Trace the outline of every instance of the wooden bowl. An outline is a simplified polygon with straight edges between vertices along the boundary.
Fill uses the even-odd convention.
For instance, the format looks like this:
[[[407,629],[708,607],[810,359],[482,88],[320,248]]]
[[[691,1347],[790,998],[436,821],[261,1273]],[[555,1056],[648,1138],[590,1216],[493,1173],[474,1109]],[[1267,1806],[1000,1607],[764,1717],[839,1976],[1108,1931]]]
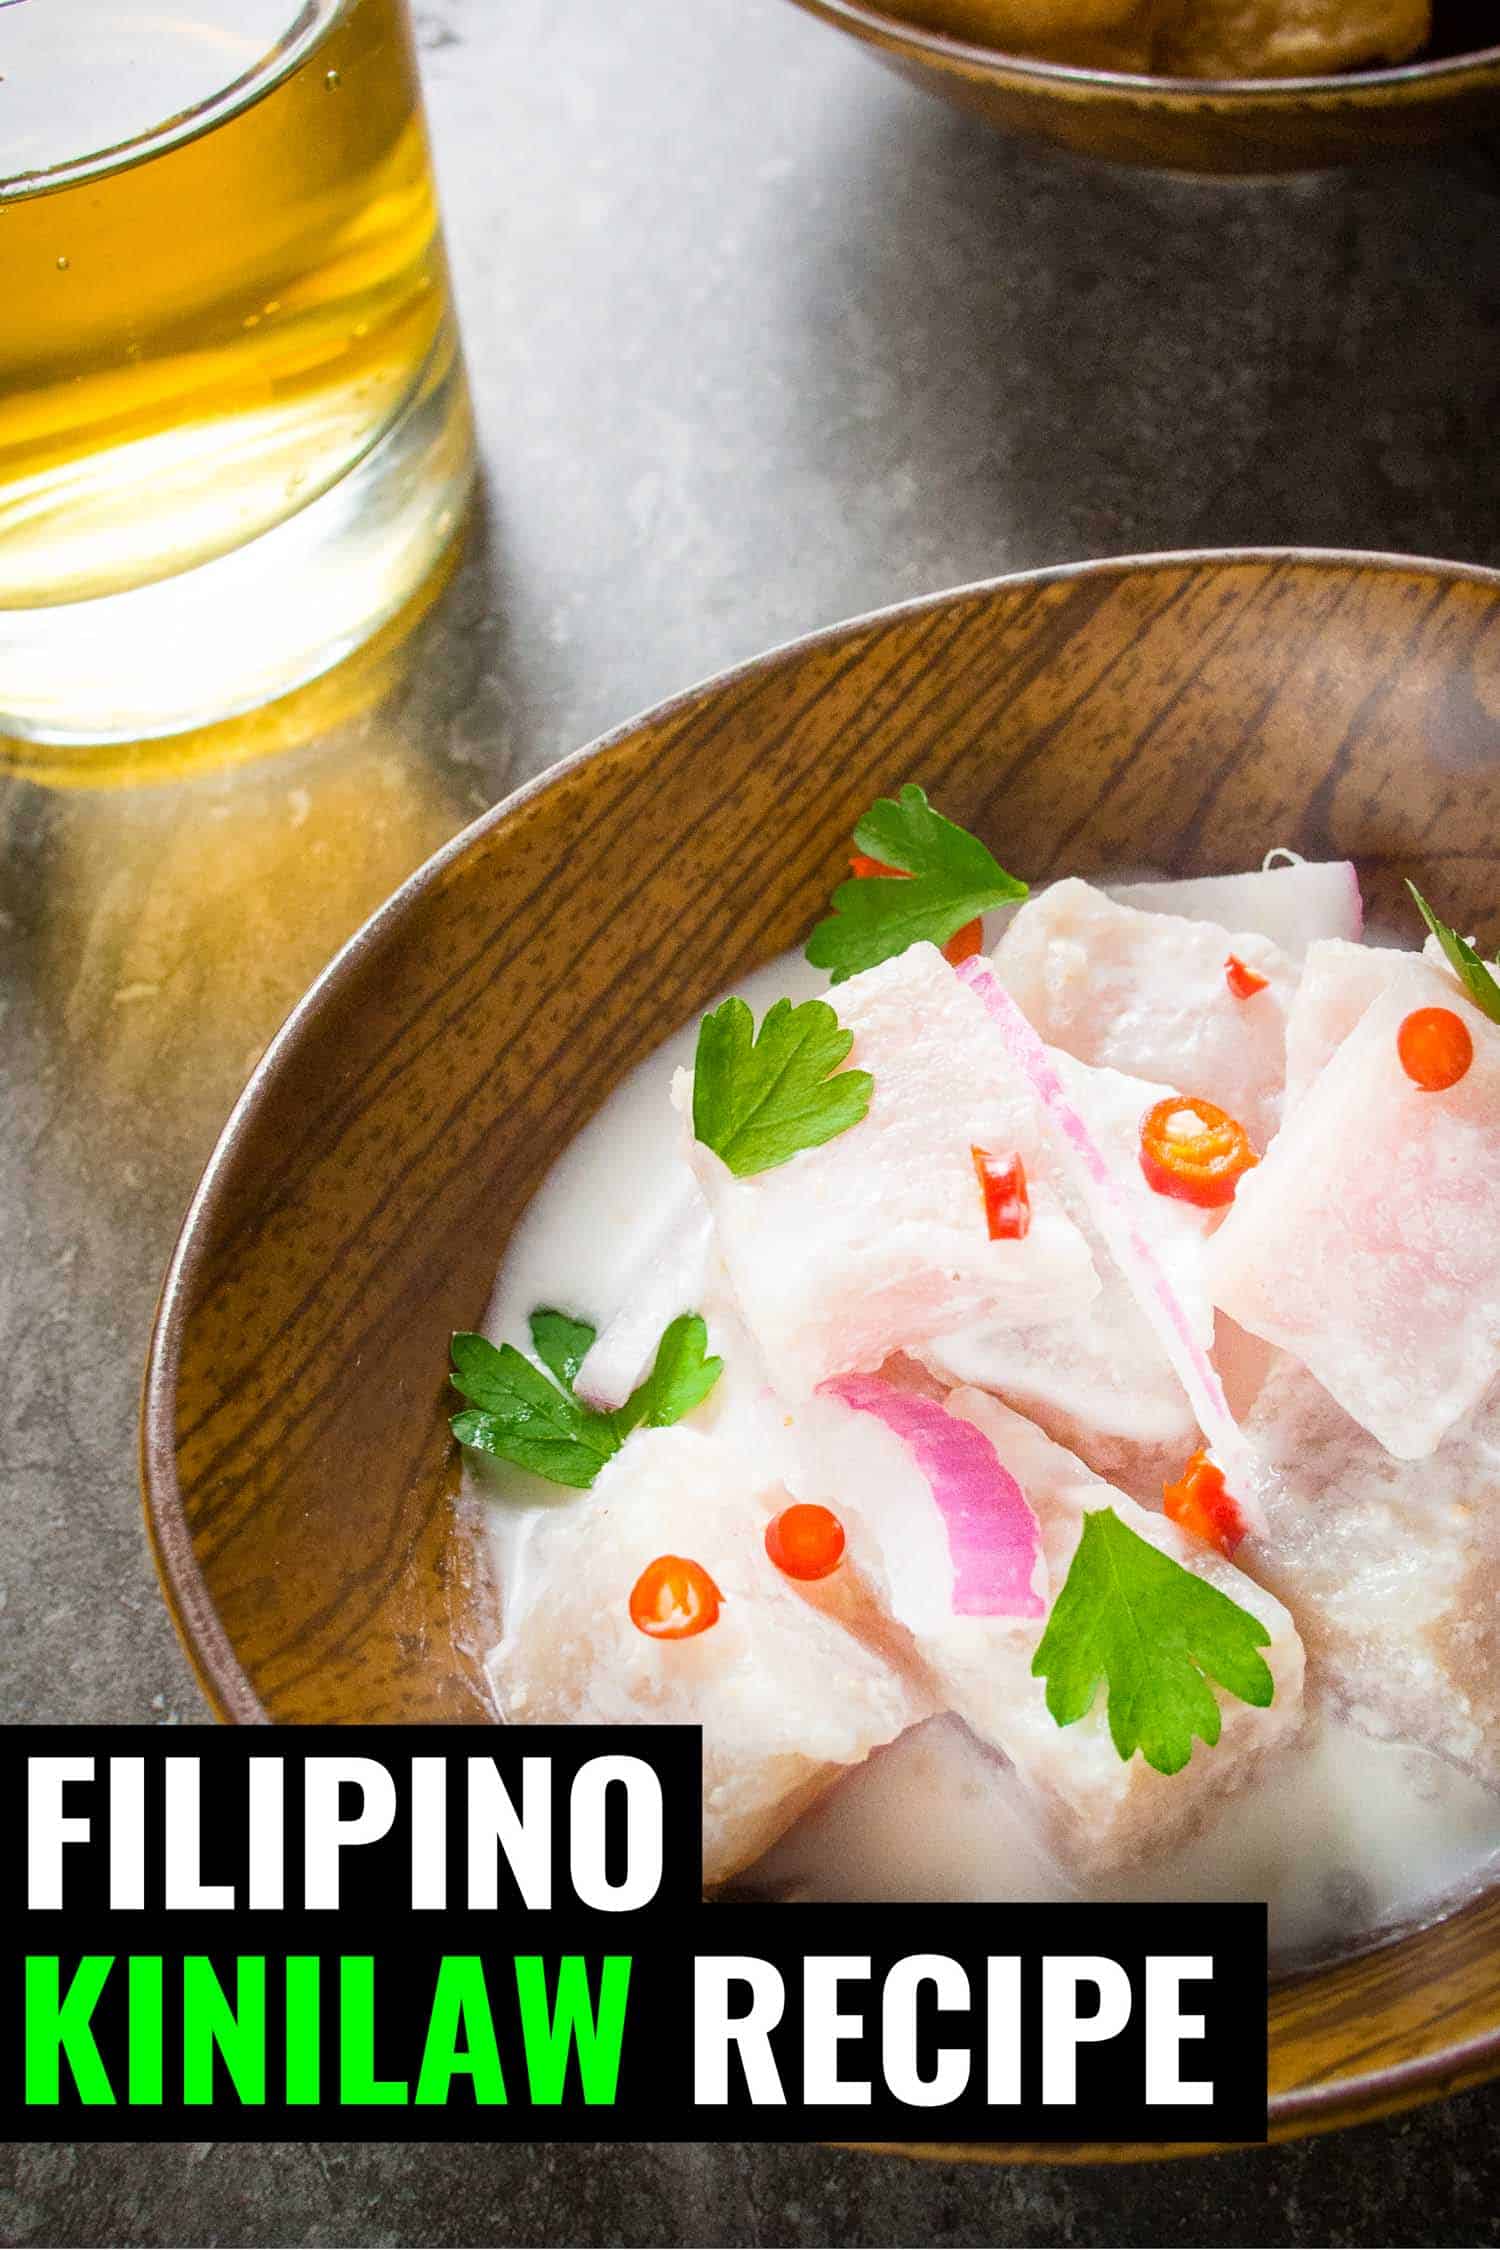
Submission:
[[[1140,866],[1205,873],[1257,864],[1270,844],[1359,860],[1373,917],[1411,924],[1401,878],[1424,884],[1460,927],[1493,927],[1500,814],[1500,574],[1372,557],[1262,553],[1145,558],[1027,574],[922,600],[818,634],[693,690],[580,753],[496,808],[427,863],[347,946],[289,1020],[248,1086],[197,1192],[163,1288],[144,1396],[144,1475],[149,1523],[168,1599],[210,1699],[238,1722],[488,1720],[478,1656],[493,1627],[471,1530],[455,1518],[456,1462],[445,1422],[447,1337],[480,1319],[505,1242],[552,1158],[630,1068],[725,983],[803,938],[843,868],[852,823],[876,794],[914,777],[1030,878]],[[1272,2119],[1278,2137],[1369,2116],[1500,2071],[1500,1890],[1428,1930],[1275,1988],[1271,2004]]]
[[[1017,136],[1114,162],[1208,176],[1282,175],[1349,164],[1380,154],[1400,154],[1500,124],[1500,44],[1437,54],[1404,66],[1303,78],[1219,81],[1142,76],[1006,54],[974,40],[974,26],[983,21],[985,0],[903,0],[891,9],[856,0],[797,0],[797,4],[869,45],[878,58],[901,75]],[[1465,19],[1482,15],[1477,7],[1457,11]]]

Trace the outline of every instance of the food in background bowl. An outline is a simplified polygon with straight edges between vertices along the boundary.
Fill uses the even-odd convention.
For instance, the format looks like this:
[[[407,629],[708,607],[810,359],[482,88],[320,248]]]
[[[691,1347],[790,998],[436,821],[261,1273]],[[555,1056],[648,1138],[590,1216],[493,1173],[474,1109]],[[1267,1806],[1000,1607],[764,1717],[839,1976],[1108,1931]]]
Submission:
[[[1162,74],[1220,79],[1318,75],[1351,68],[1393,65],[1410,59],[1426,45],[1433,25],[1429,0],[1268,0],[1178,0],[1163,13],[1150,67]]]
[[[886,0],[888,13],[925,27],[1002,51],[1086,68],[1124,72],[1148,72],[1152,67],[1153,42],[1169,0]]]
[[[1377,67],[1406,61],[1424,48],[1432,34],[1432,0],[1235,0],[883,0],[888,13],[995,50],[1088,68],[1157,75],[1228,79],[1319,75],[1359,67]]]
[[[487,1335],[454,1339],[455,1430],[493,1524],[505,1616],[490,1674],[508,1720],[681,1721],[703,1726],[705,1870],[804,1896],[1267,1896],[1282,1955],[1345,1945],[1475,1886],[1500,1847],[1500,1691],[1496,1679],[1500,1432],[1500,989],[1470,945],[1428,912],[1428,953],[1365,943],[1354,868],[1290,860],[1238,878],[1104,887],[1067,878],[1034,897],[912,784],[872,806],[806,958],[775,962],[635,1072],[555,1165],[503,1264]]]

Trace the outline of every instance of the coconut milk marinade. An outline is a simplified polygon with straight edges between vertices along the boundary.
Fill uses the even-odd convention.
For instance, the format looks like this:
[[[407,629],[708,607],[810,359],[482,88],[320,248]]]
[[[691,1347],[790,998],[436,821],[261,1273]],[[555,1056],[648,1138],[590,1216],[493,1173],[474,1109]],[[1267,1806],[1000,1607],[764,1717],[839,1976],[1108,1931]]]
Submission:
[[[724,1370],[673,1428],[638,1427],[587,1491],[566,1489],[464,1443],[467,1487],[485,1500],[506,1636],[491,1662],[505,1718],[693,1719],[704,1702],[708,1871],[785,1899],[1265,1898],[1278,1955],[1320,1953],[1444,1910],[1500,1865],[1500,1746],[1484,1696],[1447,1688],[1493,1660],[1497,1540],[1476,1550],[1470,1508],[1499,1504],[1500,1452],[1470,1357],[1454,1345],[1411,1407],[1348,1359],[1350,1338],[1314,1336],[1311,1292],[1332,1251],[1286,1245],[1287,1289],[1264,1314],[1265,1274],[1231,1236],[1211,1256],[1258,1337],[1218,1320],[1217,1360],[1234,1413],[1281,1475],[1263,1488],[1234,1420],[1213,1428],[1215,1374],[1179,1321],[1198,1431],[1115,1273],[1091,1301],[1075,1288],[1073,1227],[1131,1257],[1129,1218],[1083,1216],[1065,1181],[1051,1197],[1045,1151],[1011,1157],[1026,1126],[980,1091],[952,1093],[992,1157],[977,1178],[998,1254],[1010,1250],[1017,1184],[1034,1261],[1011,1263],[1009,1288],[1036,1312],[1004,1334],[977,1296],[950,1337],[922,1334],[921,1293],[908,1288],[892,1318],[916,1324],[909,1359],[864,1340],[854,1374],[822,1374],[837,1343],[816,1299],[786,1299],[792,1359],[779,1368],[756,1321],[773,1287],[751,1264],[759,1237],[775,1251],[776,1203],[724,1208],[710,1184],[711,1234],[690,1184],[682,1116],[696,1020],[634,1071],[556,1162],[508,1246],[484,1334],[534,1358],[530,1315],[555,1306],[604,1335],[654,1273],[656,1298],[625,1362],[644,1364],[668,1319],[698,1311]],[[1369,1112],[1377,1096],[1357,1072],[1356,1030],[1378,1075],[1399,1033],[1402,1069],[1448,1080],[1456,1034],[1476,1027],[1471,1082],[1489,1067],[1486,1026],[1439,957],[1363,946],[1327,925],[1325,885],[1308,929],[1237,940],[1227,1005],[1187,1030],[1172,998],[1218,941],[1184,919],[1166,1005],[1130,989],[1138,921],[1086,885],[1059,885],[1021,909],[998,959],[1002,978],[1062,1062],[1063,1088],[1107,1154],[1137,1130],[1141,1086],[1228,1085],[1262,1156],[1261,1200],[1280,1099],[1234,1011],[1260,1007],[1255,1039],[1287,1055],[1287,1141],[1321,1102],[1333,1117]],[[1228,1596],[1275,1678],[1275,1696],[1221,1692],[1222,1738],[1123,1762],[1105,1727],[1102,1683],[1084,1719],[1058,1725],[1029,1669],[1045,1602],[1047,1655],[1065,1586],[1107,1501],[1111,1532],[1154,1568],[1161,1548],[1194,1599]],[[735,986],[759,1025],[775,1001],[825,997],[856,1030],[852,1055],[895,1100],[881,1010],[915,1003],[929,1027],[960,980],[925,946],[840,985],[793,953]],[[642,1546],[670,1560],[698,1548],[724,1602],[709,1631],[661,1643],[623,1608]],[[763,1485],[798,1503],[824,1491],[848,1526],[848,1554],[811,1585],[769,1570]],[[1032,1546],[965,1547],[972,1510],[932,1508],[914,1460],[939,1494],[982,1457],[1037,1531]],[[1167,1300],[1191,1305],[1190,1271],[1222,1224],[1168,1198],[1149,1248]],[[1450,1430],[1434,1448],[1411,1425],[1434,1385],[1447,1396]],[[1110,1367],[1122,1369],[1112,1431],[1082,1428]],[[787,1184],[801,1158],[756,1172],[752,1156],[726,1192]],[[1411,1647],[1410,1540],[1433,1630]],[[872,1319],[885,1281],[876,1268],[851,1291],[848,1319]],[[803,1712],[806,1741],[761,1708],[768,1683]],[[1446,1131],[1454,1098],[1435,1086],[1417,1114],[1422,1130]],[[1170,1170],[1194,1120],[1168,1113],[1159,1158]],[[820,1272],[822,1205],[795,1218]],[[1297,1334],[1341,1405],[1290,1356],[1286,1337]],[[986,1383],[1046,1425],[1047,1437],[976,1387]],[[1176,911],[1252,905],[1211,891]],[[711,1527],[750,1517],[741,1552]],[[805,1402],[792,1390],[803,1363],[823,1384]],[[1307,1498],[1349,1492],[1325,1521]],[[839,1153],[843,1127],[818,1150],[825,1170]],[[1299,1619],[1299,1582],[1319,1613]],[[982,991],[983,956],[963,973]]]

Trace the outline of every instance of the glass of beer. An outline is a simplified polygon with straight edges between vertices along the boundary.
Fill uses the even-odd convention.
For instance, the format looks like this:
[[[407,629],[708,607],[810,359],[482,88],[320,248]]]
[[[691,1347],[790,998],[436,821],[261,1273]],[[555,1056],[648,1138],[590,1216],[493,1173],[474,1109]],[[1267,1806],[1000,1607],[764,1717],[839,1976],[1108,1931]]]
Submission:
[[[395,615],[419,590],[458,528],[473,478],[472,436],[405,0],[0,0],[0,735],[79,746],[171,734],[257,707],[327,669]]]

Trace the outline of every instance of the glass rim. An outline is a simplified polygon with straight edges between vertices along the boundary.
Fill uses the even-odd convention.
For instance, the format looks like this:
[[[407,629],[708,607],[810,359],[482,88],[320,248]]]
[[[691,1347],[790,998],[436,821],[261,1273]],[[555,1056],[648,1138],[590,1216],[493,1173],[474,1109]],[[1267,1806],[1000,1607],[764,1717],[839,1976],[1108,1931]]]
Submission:
[[[359,0],[301,0],[289,24],[270,46],[246,71],[197,103],[124,140],[52,166],[36,167],[9,175],[0,172],[0,206],[116,174],[179,147],[240,114],[275,88],[357,4]],[[15,1],[0,0],[0,13]]]

